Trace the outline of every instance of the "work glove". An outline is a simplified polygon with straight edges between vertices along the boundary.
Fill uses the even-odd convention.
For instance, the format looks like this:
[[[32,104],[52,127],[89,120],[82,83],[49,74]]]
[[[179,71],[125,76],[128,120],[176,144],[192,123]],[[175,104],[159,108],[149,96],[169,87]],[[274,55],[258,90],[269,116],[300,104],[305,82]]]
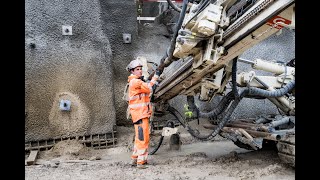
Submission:
[[[145,82],[144,76],[140,76],[140,78],[138,78],[144,82]]]
[[[160,70],[156,70],[155,74],[159,76],[161,75],[161,71]]]

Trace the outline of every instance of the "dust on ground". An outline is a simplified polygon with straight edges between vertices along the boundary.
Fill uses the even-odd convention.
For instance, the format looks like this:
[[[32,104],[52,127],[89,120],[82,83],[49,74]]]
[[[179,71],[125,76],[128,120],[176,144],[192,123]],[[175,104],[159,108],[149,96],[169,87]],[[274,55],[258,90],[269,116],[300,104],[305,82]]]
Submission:
[[[25,166],[25,179],[51,179],[49,180],[72,179],[83,180],[87,179],[96,180],[100,179],[121,180],[127,179],[132,180],[176,180],[180,179],[199,180],[229,180],[256,179],[269,180],[278,179],[287,180],[295,179],[295,169],[284,164],[279,159],[275,150],[250,151],[238,147],[230,141],[220,137],[216,137],[214,141],[210,141],[202,142],[189,135],[182,127],[178,127],[180,133],[182,144],[180,150],[169,150],[169,137],[165,137],[162,145],[154,155],[149,155],[148,162],[149,164],[147,169],[138,169],[129,165],[134,133],[133,127],[117,127],[118,141],[117,146],[110,148],[97,150],[85,146],[75,140],[61,141],[48,151],[41,151],[35,165]],[[205,131],[201,129],[201,133],[211,132],[209,130]],[[193,127],[197,126],[193,124]]]

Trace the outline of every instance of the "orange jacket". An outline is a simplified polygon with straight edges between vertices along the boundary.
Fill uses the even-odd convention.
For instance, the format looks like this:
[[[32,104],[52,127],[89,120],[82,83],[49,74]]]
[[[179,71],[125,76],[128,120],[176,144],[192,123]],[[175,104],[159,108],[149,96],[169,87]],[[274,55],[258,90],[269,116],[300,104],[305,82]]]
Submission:
[[[149,83],[144,82],[135,75],[131,74],[128,78],[129,86],[129,105],[130,111],[132,118],[133,123],[134,123],[140,119],[148,117],[148,119],[151,115],[152,111],[152,109],[150,101],[150,94],[152,91],[152,86],[155,84],[158,77],[157,75],[154,75],[152,79]]]

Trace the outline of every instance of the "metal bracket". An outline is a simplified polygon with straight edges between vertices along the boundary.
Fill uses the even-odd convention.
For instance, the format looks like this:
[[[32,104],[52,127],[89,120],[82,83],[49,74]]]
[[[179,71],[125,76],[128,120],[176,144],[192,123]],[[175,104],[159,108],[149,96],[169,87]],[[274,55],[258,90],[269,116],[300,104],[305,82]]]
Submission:
[[[171,136],[172,134],[176,134],[178,130],[178,128],[176,128],[164,127],[162,132],[162,136]]]
[[[70,111],[71,107],[71,101],[67,100],[61,100],[60,103],[59,108],[60,106],[60,110],[66,111]]]
[[[131,42],[131,34],[124,33],[123,36],[123,42],[126,44],[130,44]]]
[[[62,35],[72,35],[72,26],[68,25],[62,25]]]

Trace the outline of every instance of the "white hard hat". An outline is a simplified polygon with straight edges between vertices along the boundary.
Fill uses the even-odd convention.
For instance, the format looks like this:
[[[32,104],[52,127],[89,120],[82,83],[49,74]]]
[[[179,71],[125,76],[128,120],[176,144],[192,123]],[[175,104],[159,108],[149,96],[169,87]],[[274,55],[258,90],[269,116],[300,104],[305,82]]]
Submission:
[[[141,61],[136,59],[137,60],[132,60],[128,65],[126,68],[126,70],[130,72],[130,70],[131,70],[139,66],[143,67],[141,66],[143,66]]]

